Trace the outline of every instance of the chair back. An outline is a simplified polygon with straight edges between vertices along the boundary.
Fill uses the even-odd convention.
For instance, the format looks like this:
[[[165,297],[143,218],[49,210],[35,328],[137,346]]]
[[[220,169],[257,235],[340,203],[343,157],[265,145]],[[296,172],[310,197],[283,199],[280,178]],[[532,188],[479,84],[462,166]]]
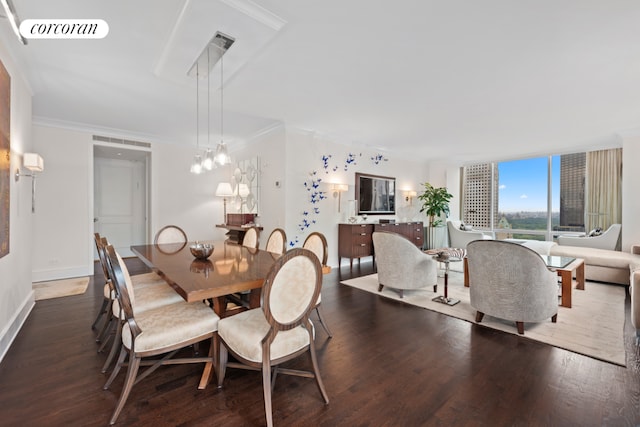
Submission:
[[[327,266],[328,250],[328,246],[327,241],[325,237],[322,233],[317,232],[313,232],[308,235],[303,244],[303,248],[307,249],[313,252],[318,258],[322,266]]]
[[[98,255],[105,279],[108,284],[109,280],[109,273],[107,267],[104,250],[103,251],[103,239],[99,233],[94,233],[94,239]],[[106,243],[106,238],[104,240]]]
[[[154,240],[154,244],[182,243],[186,244],[188,241],[186,233],[179,227],[174,225],[167,225],[159,230],[156,234]]]
[[[103,250],[106,254],[107,263],[109,274],[116,291],[117,298],[122,312],[122,317],[127,320],[133,319],[134,315],[135,298],[134,293],[133,286],[129,272],[121,256],[117,253],[112,245],[106,245]]]
[[[314,253],[302,248],[295,248],[288,251],[275,262],[266,277],[262,290],[262,308],[266,319],[271,327],[269,334],[271,342],[278,331],[292,329],[303,324],[307,327],[309,315],[314,308],[321,289],[322,277],[322,272],[320,264]]]
[[[251,227],[247,229],[243,238],[242,245],[243,246],[250,248],[257,249],[259,244],[258,235],[258,231],[256,227]]]
[[[550,317],[557,313],[558,303],[557,275],[549,270],[541,256],[531,249],[516,243],[494,240],[477,240],[469,243],[467,247],[468,267],[470,282],[470,303],[472,307],[481,312],[508,320],[537,322]]]
[[[286,250],[286,234],[284,230],[278,228],[273,230],[268,239],[265,248],[269,252],[279,254],[283,254]]]

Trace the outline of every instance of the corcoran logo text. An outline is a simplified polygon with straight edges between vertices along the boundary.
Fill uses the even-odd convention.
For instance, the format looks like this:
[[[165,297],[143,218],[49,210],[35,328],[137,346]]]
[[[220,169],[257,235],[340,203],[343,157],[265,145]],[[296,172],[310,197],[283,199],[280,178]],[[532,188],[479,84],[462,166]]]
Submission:
[[[22,36],[28,39],[100,39],[105,37],[109,31],[109,26],[104,20],[98,19],[26,19],[20,25],[20,32]]]

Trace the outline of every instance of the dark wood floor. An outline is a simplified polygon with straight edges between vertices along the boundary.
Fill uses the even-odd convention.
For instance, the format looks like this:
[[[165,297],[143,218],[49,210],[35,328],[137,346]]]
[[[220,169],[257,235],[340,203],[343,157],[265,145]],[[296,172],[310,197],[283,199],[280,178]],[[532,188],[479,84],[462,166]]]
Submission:
[[[282,426],[319,425],[397,426],[438,425],[634,426],[640,424],[640,361],[630,325],[626,324],[627,369],[529,340],[386,299],[339,284],[340,279],[352,276],[347,267],[326,276],[323,291],[323,307],[335,335],[331,340],[318,328],[317,337],[320,368],[331,403],[325,406],[312,379],[279,376],[273,396],[274,422]],[[122,373],[109,392],[101,390],[106,377],[99,372],[106,355],[96,353],[96,344],[90,327],[101,300],[101,273],[96,265],[96,275],[85,295],[38,302],[0,367],[0,425],[53,426],[106,426],[123,383]],[[192,426],[205,425],[238,426],[265,424],[260,373],[230,369],[222,389],[211,386],[202,392],[196,389],[202,365],[166,366],[134,387],[117,425],[146,426]],[[143,272],[143,267],[135,259],[127,261],[133,272]],[[363,262],[361,274],[371,273],[372,264]],[[294,365],[308,365],[307,358]]]

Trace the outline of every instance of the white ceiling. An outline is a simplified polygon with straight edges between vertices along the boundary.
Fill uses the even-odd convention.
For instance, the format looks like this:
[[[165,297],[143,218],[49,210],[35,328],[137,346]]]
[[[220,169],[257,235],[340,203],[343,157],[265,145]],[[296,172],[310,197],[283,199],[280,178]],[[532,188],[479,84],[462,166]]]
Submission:
[[[19,45],[5,19],[0,20],[0,36],[27,71],[27,78],[33,90],[33,113],[38,122],[74,124],[107,134],[181,143],[193,147],[196,143],[196,81],[185,73],[217,30],[237,39],[224,58],[224,135],[233,151],[233,144],[280,123],[316,132],[326,139],[392,152],[399,156],[426,159],[453,158],[462,161],[563,152],[619,144],[618,134],[640,128],[640,3],[636,0],[407,0],[385,1],[363,0],[120,0],[102,1],[70,0],[14,0],[19,18],[80,18],[105,19],[111,30],[103,40],[30,40],[27,46]],[[211,144],[219,139],[220,114],[219,69],[211,74]],[[206,79],[200,81],[200,147],[207,145]]]

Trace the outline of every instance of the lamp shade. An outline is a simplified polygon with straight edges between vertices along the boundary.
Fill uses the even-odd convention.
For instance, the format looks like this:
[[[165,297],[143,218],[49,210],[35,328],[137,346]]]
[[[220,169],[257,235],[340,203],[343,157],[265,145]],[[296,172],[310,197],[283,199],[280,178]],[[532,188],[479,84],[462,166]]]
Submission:
[[[35,153],[24,153],[23,158],[23,164],[25,168],[33,172],[43,172],[44,168],[43,158],[39,155]]]
[[[339,192],[343,192],[348,191],[348,185],[346,184],[334,184],[333,189],[335,191]]]
[[[230,197],[234,195],[232,188],[230,183],[226,182],[222,182],[218,184],[216,191],[216,196],[223,197]]]

